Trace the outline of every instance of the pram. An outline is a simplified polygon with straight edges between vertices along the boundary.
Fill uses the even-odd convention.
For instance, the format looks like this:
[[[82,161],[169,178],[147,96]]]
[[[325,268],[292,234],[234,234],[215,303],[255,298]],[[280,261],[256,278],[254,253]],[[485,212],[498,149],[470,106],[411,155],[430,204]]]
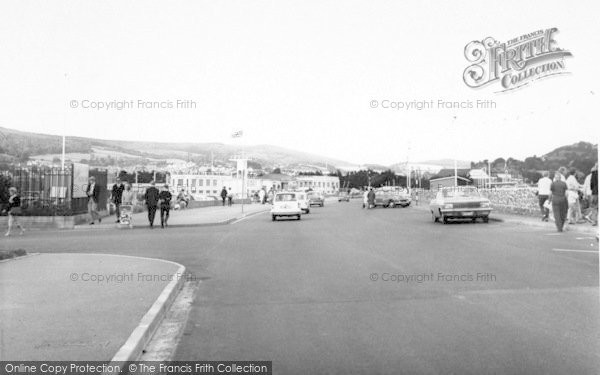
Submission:
[[[128,226],[129,228],[133,228],[133,205],[121,205],[120,208],[119,227],[123,228]]]

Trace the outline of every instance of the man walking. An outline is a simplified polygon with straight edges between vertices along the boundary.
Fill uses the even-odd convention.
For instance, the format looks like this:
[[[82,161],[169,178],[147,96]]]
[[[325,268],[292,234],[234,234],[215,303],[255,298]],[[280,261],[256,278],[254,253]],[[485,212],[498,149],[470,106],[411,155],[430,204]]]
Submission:
[[[552,194],[551,197],[552,207],[555,220],[555,224],[558,232],[562,232],[565,227],[567,216],[568,206],[566,194],[567,190],[568,190],[567,185],[562,179],[561,173],[557,172],[554,177],[554,181],[551,185],[550,189]]]
[[[122,203],[122,197],[124,189],[125,188],[123,184],[119,178],[117,178],[115,183],[112,188],[111,196],[111,200],[115,206],[116,219],[116,223],[120,223],[120,207]]]
[[[372,187],[371,187],[368,194],[368,208],[374,208],[375,206],[375,199],[376,195]]]
[[[231,187],[229,187],[229,190],[226,197],[227,197],[228,202],[228,206],[232,206],[233,197],[233,193],[231,189]]]
[[[160,208],[161,228],[165,228],[169,224],[167,222],[169,217],[170,207],[171,203],[172,195],[169,190],[169,185],[165,184],[162,190],[159,194]]]
[[[155,186],[155,182],[151,180],[150,187],[146,191],[144,197],[147,207],[148,213],[148,217],[150,228],[153,228],[153,224],[156,212],[159,199],[159,191]]]
[[[546,170],[538,181],[538,201],[542,216],[542,221],[548,221],[549,217],[549,208],[545,208],[544,204],[548,200],[551,193],[550,188],[552,181],[548,176],[549,174]]]
[[[89,177],[89,182],[86,190],[86,194],[88,197],[88,212],[91,216],[91,220],[90,225],[94,225],[97,218],[100,224],[101,222],[101,218],[98,212],[98,205],[100,194],[100,187],[96,183],[95,177]]]
[[[228,196],[227,190],[225,186],[224,185],[221,191],[220,195],[222,199],[222,205],[225,206],[226,198],[227,200],[227,194]]]

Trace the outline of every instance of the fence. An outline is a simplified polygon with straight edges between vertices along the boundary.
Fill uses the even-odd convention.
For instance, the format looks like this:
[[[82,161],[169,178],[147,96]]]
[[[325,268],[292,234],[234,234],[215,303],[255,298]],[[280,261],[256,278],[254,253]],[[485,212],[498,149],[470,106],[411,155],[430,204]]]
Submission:
[[[16,187],[20,196],[23,216],[69,216],[87,212],[87,198],[73,198],[74,188],[79,189],[84,187],[74,186],[73,165],[67,165],[64,170],[58,167],[38,166],[11,166],[0,171],[0,175],[8,180],[8,185]],[[89,174],[96,176],[97,181],[106,183],[106,171],[100,170],[90,170]],[[4,190],[2,194],[3,199],[2,206],[6,205],[7,194]],[[105,205],[107,192],[100,193]],[[3,185],[3,190],[9,187]]]

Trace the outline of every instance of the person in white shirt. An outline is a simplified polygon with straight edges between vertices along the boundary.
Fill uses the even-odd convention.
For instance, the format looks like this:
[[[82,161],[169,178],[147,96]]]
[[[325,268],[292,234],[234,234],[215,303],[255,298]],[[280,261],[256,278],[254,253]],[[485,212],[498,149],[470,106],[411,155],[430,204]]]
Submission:
[[[369,190],[367,189],[366,188],[363,194],[363,205],[362,207],[364,208],[368,207],[368,194]]]
[[[549,215],[549,209],[543,206],[548,199],[551,194],[550,188],[552,181],[548,176],[548,172],[544,172],[543,177],[538,180],[538,192],[537,190],[539,206],[542,214],[542,221],[548,221]]]
[[[575,168],[571,168],[569,172],[569,176],[566,180],[568,190],[567,194],[568,204],[569,208],[568,209],[567,217],[570,224],[575,224],[582,220],[581,207],[579,201],[579,193],[582,189],[582,187],[577,180],[575,176],[576,172]]]

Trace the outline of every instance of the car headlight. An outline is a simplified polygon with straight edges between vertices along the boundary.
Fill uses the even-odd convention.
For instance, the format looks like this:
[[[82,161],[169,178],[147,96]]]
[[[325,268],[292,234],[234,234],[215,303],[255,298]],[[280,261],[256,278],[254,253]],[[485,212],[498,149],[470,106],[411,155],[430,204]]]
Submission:
[[[453,204],[444,204],[444,208],[447,209],[451,209],[453,208]]]
[[[490,203],[488,202],[481,202],[480,207],[484,208],[488,208],[490,207]]]

